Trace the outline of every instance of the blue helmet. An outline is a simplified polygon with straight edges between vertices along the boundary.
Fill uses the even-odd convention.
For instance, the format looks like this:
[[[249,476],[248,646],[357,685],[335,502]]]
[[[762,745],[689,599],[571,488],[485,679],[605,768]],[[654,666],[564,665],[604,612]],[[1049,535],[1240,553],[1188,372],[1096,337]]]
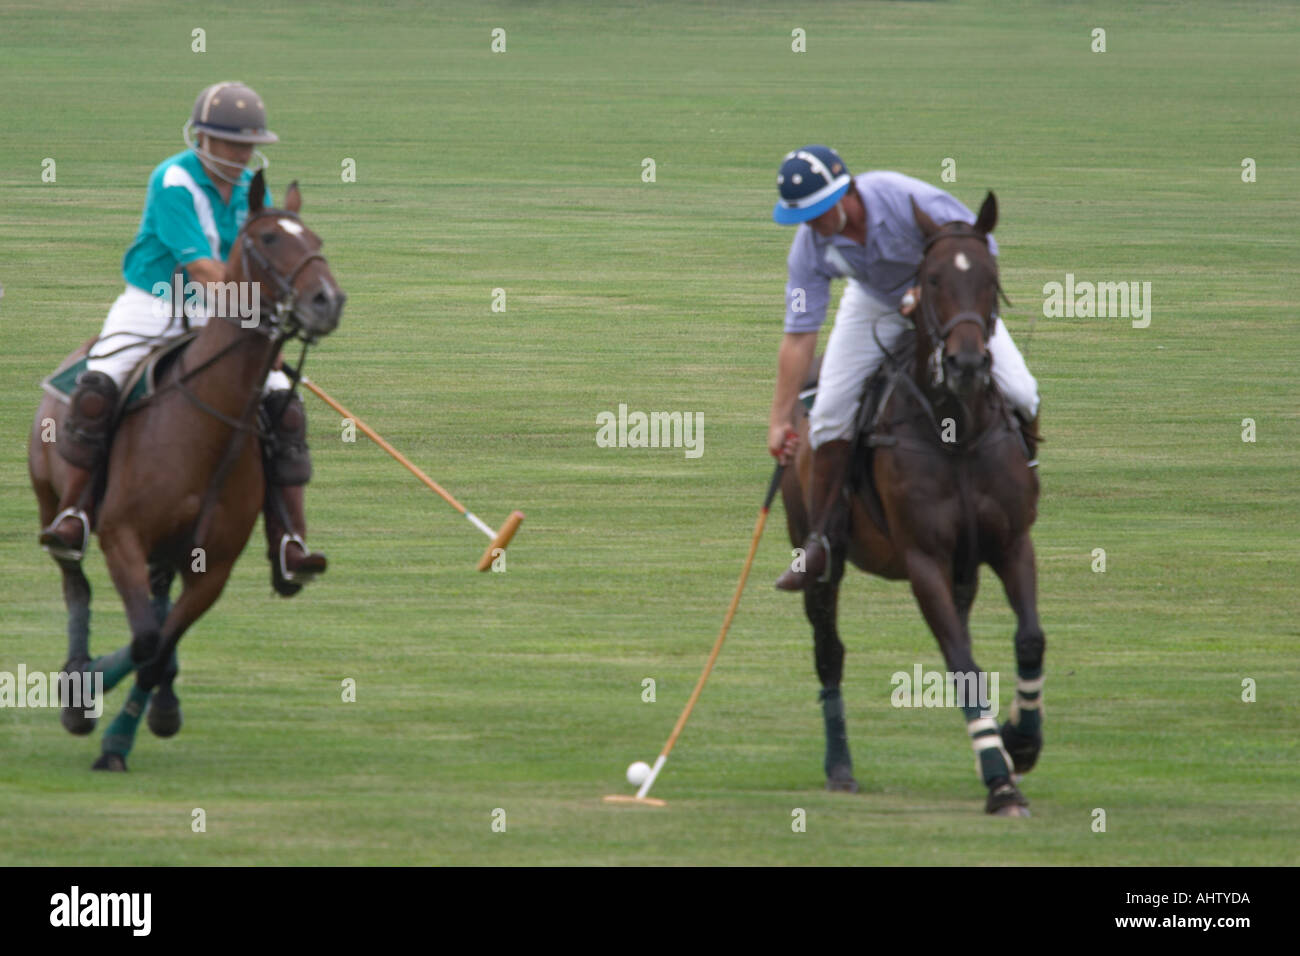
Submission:
[[[834,150],[822,145],[810,145],[790,153],[785,157],[778,174],[777,181],[780,197],[773,209],[773,220],[780,224],[796,224],[815,219],[834,206],[846,193],[851,182],[851,176],[844,162]]]

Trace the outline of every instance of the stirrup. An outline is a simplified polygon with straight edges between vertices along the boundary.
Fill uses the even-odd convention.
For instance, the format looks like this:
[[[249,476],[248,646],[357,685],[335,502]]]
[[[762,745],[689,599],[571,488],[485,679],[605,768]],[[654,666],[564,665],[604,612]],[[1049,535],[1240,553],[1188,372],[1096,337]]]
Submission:
[[[82,561],[89,544],[90,532],[90,524],[89,517],[83,509],[73,507],[69,507],[57,514],[47,528],[43,529],[41,537],[41,547],[53,557],[78,562]],[[79,550],[60,545],[51,544],[43,540],[47,537],[55,538],[54,529],[67,517],[76,517],[82,524],[82,540]]]
[[[295,542],[302,550],[305,556],[311,554],[304,540],[297,534],[286,533],[282,535],[278,551],[279,569],[281,578],[287,582],[294,582],[297,576],[287,568],[286,559],[287,545]]]

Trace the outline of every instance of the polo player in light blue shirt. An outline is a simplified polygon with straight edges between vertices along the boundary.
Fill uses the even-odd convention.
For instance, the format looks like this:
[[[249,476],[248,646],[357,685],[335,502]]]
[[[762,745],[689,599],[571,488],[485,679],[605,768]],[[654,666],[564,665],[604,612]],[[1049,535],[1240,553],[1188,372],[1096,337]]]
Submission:
[[[814,359],[818,333],[827,316],[831,279],[845,277],[847,282],[824,353],[815,400],[809,414],[809,443],[813,451],[810,527],[803,570],[787,569],[776,583],[782,590],[801,590],[828,572],[830,555],[844,531],[843,506],[833,492],[850,459],[858,409],[867,379],[881,365],[886,351],[907,328],[913,300],[910,287],[924,256],[925,240],[912,212],[911,200],[936,223],[976,221],[969,208],[941,189],[898,172],[876,171],[851,176],[841,157],[827,146],[811,145],[787,154],[778,174],[779,198],[772,213],[776,223],[797,226],[787,261],[785,332],[778,356],[778,375],[769,422],[768,451],[784,463],[792,461],[797,445],[792,419],[794,403]],[[1037,439],[1038,384],[999,318],[986,345],[992,357],[992,377],[1015,412],[1025,423],[1024,435],[1031,444]],[[989,235],[989,250],[996,256],[997,242]]]

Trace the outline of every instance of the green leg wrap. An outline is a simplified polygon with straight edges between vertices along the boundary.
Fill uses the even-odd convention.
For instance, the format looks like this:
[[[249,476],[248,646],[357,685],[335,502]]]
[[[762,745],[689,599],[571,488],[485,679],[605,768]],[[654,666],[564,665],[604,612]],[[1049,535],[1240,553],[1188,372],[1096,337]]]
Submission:
[[[132,748],[140,719],[145,710],[150,694],[136,685],[131,690],[125,705],[104,734],[102,748],[103,753],[114,753],[125,757]]]
[[[133,671],[135,666],[131,660],[130,647],[128,644],[116,652],[96,658],[90,666],[90,670],[104,672],[104,691],[110,690],[118,684],[122,679]]]

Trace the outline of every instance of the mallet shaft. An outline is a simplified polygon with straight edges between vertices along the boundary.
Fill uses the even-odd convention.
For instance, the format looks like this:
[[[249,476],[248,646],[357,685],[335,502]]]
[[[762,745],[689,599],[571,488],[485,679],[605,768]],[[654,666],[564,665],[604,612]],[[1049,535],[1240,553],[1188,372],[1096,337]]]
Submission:
[[[784,466],[778,463],[776,467],[762,508],[757,519],[744,567],[726,614],[719,634],[695,687],[649,775],[636,796],[643,799],[648,793],[684,727],[716,662],[737,609],[752,566],[770,509],[771,503],[780,484]]]
[[[357,417],[324,392],[305,376],[301,376],[300,381],[319,398],[341,415],[351,420],[361,431],[413,474],[428,487],[439,495],[460,513],[468,515],[467,509],[445,490]],[[470,515],[470,520],[490,537],[495,537],[495,532]]]
[[[498,553],[503,552],[514,536],[524,517],[523,512],[515,511],[509,516],[498,533],[466,508],[366,424],[304,376],[298,375],[297,379],[319,398],[337,412],[353,422],[363,433],[413,474],[424,484],[440,496],[490,539],[490,544],[476,567],[481,572],[491,568]]]

